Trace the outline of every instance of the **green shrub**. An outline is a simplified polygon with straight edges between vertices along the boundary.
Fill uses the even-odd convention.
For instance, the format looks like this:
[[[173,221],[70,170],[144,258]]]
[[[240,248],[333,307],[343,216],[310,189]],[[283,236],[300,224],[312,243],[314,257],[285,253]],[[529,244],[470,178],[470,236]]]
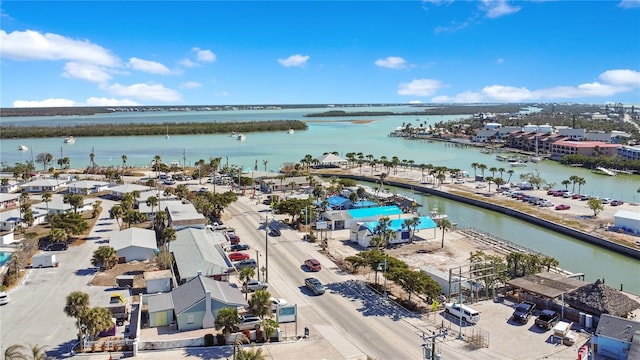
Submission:
[[[213,334],[205,334],[204,337],[204,346],[209,347],[214,345],[214,338]]]

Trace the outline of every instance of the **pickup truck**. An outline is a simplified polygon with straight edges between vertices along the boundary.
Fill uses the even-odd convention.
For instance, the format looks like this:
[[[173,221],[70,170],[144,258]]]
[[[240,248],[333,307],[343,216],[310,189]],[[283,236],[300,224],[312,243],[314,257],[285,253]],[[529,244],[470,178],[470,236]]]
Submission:
[[[534,314],[536,308],[536,304],[532,302],[527,301],[523,301],[517,306],[512,316],[512,320],[525,324],[527,323],[531,315]]]
[[[542,310],[538,316],[535,321],[535,325],[540,328],[547,330],[551,329],[558,323],[559,319],[559,315],[556,311],[550,310]]]

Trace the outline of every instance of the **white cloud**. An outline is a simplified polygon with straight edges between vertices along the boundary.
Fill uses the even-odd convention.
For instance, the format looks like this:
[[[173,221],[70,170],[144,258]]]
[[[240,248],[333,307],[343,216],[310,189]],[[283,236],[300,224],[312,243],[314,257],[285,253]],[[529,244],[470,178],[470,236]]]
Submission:
[[[15,31],[8,34],[4,31],[0,31],[0,51],[3,57],[18,60],[47,60],[51,61],[66,60],[89,64],[112,67],[119,66],[120,60],[115,56],[111,54],[109,50],[85,40],[80,40],[68,38],[60,35],[49,33],[42,34],[36,31],[27,30],[25,31]]]
[[[166,88],[161,84],[151,84],[139,83],[126,86],[116,83],[102,88],[108,91],[119,96],[128,97],[144,100],[167,102],[176,102],[181,100],[181,95],[172,89]]]
[[[172,72],[164,65],[158,62],[141,59],[135,57],[131,57],[128,64],[132,68],[139,71],[155,74],[166,75]]]
[[[96,83],[105,83],[109,81],[112,77],[107,68],[97,65],[74,62],[67,62],[64,66],[64,71],[62,75],[69,78],[75,78],[85,80]]]
[[[311,56],[305,55],[296,54],[284,59],[279,59],[277,60],[282,66],[287,67],[304,67],[308,61],[310,57]]]
[[[202,87],[202,84],[197,82],[185,82],[180,84],[180,88],[185,89],[194,89]]]
[[[598,77],[603,81],[615,85],[627,85],[636,87],[640,87],[640,72],[632,70],[626,69],[607,70]]]
[[[408,83],[402,83],[398,85],[398,95],[423,96],[429,96],[435,93],[443,86],[441,82],[437,80],[427,79],[416,79]]]
[[[47,107],[72,107],[77,105],[73,100],[57,98],[51,98],[43,100],[15,100],[13,103],[13,107],[20,108]]]
[[[383,59],[379,59],[375,61],[375,65],[382,67],[393,69],[403,69],[407,67],[407,61],[400,57],[391,56]]]
[[[515,87],[503,85],[495,85],[485,86],[480,92],[466,91],[452,97],[448,96],[436,96],[431,101],[438,102],[465,103],[492,102],[509,102],[542,101],[568,99],[576,99],[606,97],[610,97],[620,93],[635,91],[640,88],[640,72],[624,69],[617,69],[603,72],[599,77],[602,82],[593,82],[580,84],[576,86],[561,86],[532,90],[522,87]]]
[[[618,5],[619,7],[624,8],[639,8],[640,6],[640,0],[621,0]]]
[[[196,53],[196,60],[199,62],[212,62],[216,60],[216,55],[210,50],[204,50],[197,47],[193,47],[191,51]]]
[[[198,64],[191,60],[187,58],[183,59],[180,62],[181,65],[188,68],[192,68],[198,66]]]
[[[504,63],[504,59],[502,58],[498,58],[496,61],[496,63],[500,64]]]
[[[522,8],[515,6],[511,6],[507,0],[482,0],[480,7],[486,14],[487,18],[496,18],[517,12]]]
[[[140,104],[132,100],[127,99],[123,99],[105,98],[89,97],[84,104],[84,106],[136,106],[140,105]]]

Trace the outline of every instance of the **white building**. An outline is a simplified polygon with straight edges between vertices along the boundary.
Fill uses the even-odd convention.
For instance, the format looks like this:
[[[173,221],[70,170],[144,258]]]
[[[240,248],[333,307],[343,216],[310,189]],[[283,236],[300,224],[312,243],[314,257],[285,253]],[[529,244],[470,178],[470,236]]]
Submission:
[[[119,258],[124,258],[126,262],[137,260],[143,261],[146,260],[152,260],[155,256],[157,248],[156,242],[155,231],[146,229],[136,228],[130,228],[116,233],[111,236],[109,241],[109,245],[116,250],[116,253]]]
[[[615,227],[631,233],[640,234],[640,212],[636,212],[625,210],[618,210],[614,216]]]

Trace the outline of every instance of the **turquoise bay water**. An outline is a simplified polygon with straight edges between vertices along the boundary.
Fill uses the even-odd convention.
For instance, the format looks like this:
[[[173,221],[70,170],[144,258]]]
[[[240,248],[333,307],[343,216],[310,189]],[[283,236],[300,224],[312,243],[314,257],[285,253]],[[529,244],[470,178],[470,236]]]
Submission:
[[[83,123],[161,123],[170,122],[298,120],[306,121],[309,127],[307,131],[258,133],[246,133],[246,141],[238,141],[226,134],[216,135],[172,135],[169,127],[169,140],[162,136],[130,137],[99,137],[77,138],[75,144],[63,144],[63,138],[3,140],[0,146],[1,161],[11,164],[28,160],[42,152],[52,153],[57,160],[62,155],[71,159],[71,167],[82,168],[90,165],[89,154],[94,150],[96,164],[103,166],[122,166],[122,154],[128,155],[127,166],[148,166],[155,155],[159,154],[164,162],[178,161],[182,164],[192,165],[199,160],[222,156],[224,162],[248,168],[264,169],[263,160],[267,161],[267,170],[277,171],[284,162],[299,162],[307,154],[317,157],[326,152],[338,151],[343,156],[349,152],[372,154],[375,158],[396,156],[400,159],[414,160],[415,164],[430,164],[465,170],[473,176],[472,162],[482,163],[490,167],[513,169],[512,182],[520,181],[518,175],[538,170],[544,179],[557,184],[573,175],[582,176],[586,181],[582,193],[640,203],[640,195],[635,191],[640,185],[639,176],[623,176],[611,177],[595,174],[585,169],[564,167],[554,162],[546,161],[523,168],[510,168],[508,164],[496,160],[494,155],[481,153],[477,148],[454,148],[439,142],[414,141],[388,137],[389,132],[409,121],[415,126],[426,121],[428,125],[464,116],[393,116],[342,118],[304,118],[305,114],[326,111],[327,107],[316,109],[254,110],[203,112],[171,112],[117,113],[92,116],[2,118],[3,125],[30,126],[36,125],[59,126]],[[435,197],[418,198],[426,214],[434,204],[462,227],[471,226],[556,258],[560,261],[560,266],[574,272],[584,272],[588,281],[604,277],[607,283],[614,287],[624,284],[624,290],[640,294],[640,262],[507,217]],[[346,108],[345,111],[383,111],[404,112],[421,110],[406,106],[375,108]],[[16,149],[21,144],[28,146],[28,151],[21,152]],[[373,120],[359,125],[351,120]],[[484,175],[492,175],[486,169]]]
[[[11,257],[11,253],[7,252],[0,252],[0,267],[7,263],[9,261]]]

